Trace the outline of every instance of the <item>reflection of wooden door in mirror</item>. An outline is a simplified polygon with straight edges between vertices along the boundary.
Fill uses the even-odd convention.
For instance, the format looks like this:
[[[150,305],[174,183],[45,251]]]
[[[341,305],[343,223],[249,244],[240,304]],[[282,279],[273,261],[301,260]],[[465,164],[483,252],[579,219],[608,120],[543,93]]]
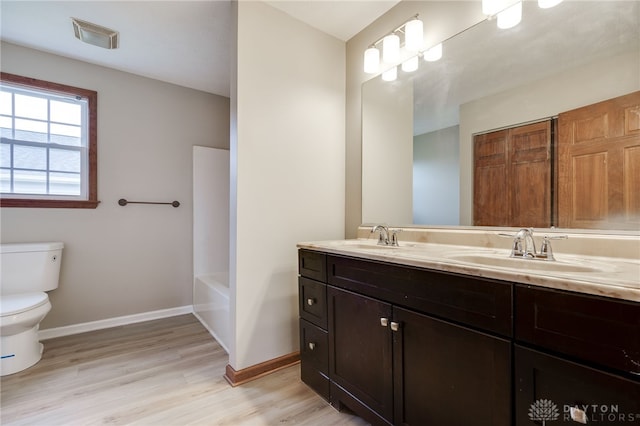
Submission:
[[[560,227],[611,229],[640,229],[640,91],[620,97],[590,105],[560,114],[558,121],[558,223]]]
[[[540,122],[474,136],[474,225],[486,226],[551,227],[551,119]]]

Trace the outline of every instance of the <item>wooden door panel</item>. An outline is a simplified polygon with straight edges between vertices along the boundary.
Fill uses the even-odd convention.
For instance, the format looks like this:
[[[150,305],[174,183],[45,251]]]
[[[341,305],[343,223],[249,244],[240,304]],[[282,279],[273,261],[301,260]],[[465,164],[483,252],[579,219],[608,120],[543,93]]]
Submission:
[[[558,225],[562,227],[587,228],[637,229],[640,219],[640,202],[637,195],[640,191],[639,162],[638,148],[640,148],[640,91],[559,114],[558,151]]]
[[[552,197],[551,168],[551,120],[540,122],[475,136],[474,141],[474,225],[495,226],[545,227],[551,226]]]
[[[512,194],[510,226],[523,227],[550,227],[551,215],[550,197],[549,193],[551,184],[550,179],[549,163],[545,161],[540,161],[512,165],[511,185],[516,185],[519,189]]]
[[[599,152],[589,155],[584,155],[573,158],[573,163],[572,168],[573,174],[569,183],[572,185],[572,192],[571,206],[574,213],[573,217],[573,221],[577,222],[602,221],[606,219],[608,210],[608,185],[607,152]]]
[[[625,108],[625,119],[624,134],[629,135],[637,133],[640,133],[640,106],[636,105]]]
[[[623,194],[624,217],[626,221],[638,224],[640,224],[640,146],[627,147],[624,151],[623,180],[623,185],[624,189]]]
[[[509,225],[509,197],[507,191],[506,166],[501,164],[500,166],[482,167],[477,167],[475,171],[474,182],[474,225],[482,226],[485,225],[490,226]]]

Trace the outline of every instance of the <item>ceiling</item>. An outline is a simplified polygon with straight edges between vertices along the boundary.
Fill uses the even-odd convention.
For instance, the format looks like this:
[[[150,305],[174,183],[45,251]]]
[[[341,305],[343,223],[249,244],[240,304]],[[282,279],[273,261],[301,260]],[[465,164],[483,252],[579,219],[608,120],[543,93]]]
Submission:
[[[0,5],[0,38],[4,41],[87,62],[227,97],[230,93],[230,51],[231,5],[230,0],[170,1],[59,1],[1,0]],[[348,40],[401,0],[298,0],[294,1],[264,1],[272,6],[307,24],[344,41]],[[119,31],[120,35],[120,48],[109,50],[82,43],[73,36],[71,16]]]

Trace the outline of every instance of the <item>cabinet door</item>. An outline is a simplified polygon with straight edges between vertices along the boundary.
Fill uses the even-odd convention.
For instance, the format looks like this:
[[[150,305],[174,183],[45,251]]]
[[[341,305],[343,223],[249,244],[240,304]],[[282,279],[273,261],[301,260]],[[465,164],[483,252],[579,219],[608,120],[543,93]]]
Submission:
[[[515,345],[515,426],[530,426],[533,420],[540,425],[544,421],[557,420],[559,424],[593,424],[615,425],[636,424],[640,419],[640,382],[631,380],[591,368],[523,347]],[[550,422],[546,424],[557,424]]]
[[[338,406],[345,405],[366,419],[375,423],[375,413],[387,421],[392,422],[393,410],[392,359],[392,337],[389,327],[381,325],[391,318],[391,305],[363,296],[329,286],[328,291],[329,325],[329,360],[331,380],[341,388],[331,392],[332,404]]]
[[[428,426],[433,425],[463,426],[472,425],[487,425],[498,426],[511,424],[511,342],[469,329],[406,310],[393,307],[393,322],[399,324],[398,332],[393,333],[395,397],[395,424]]]

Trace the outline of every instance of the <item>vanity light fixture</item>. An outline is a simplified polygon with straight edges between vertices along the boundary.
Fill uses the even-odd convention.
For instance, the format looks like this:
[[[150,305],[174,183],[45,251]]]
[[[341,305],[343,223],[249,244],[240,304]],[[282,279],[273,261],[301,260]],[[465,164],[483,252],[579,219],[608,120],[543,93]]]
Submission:
[[[443,48],[442,43],[440,43],[426,50],[423,54],[424,60],[427,61],[432,62],[437,61],[442,58],[442,54]]]
[[[72,21],[75,37],[83,42],[107,49],[116,49],[119,45],[119,33],[111,29],[72,17]]]
[[[402,63],[401,67],[402,71],[407,72],[412,72],[417,70],[419,65],[419,63],[418,56],[413,56]]]
[[[416,17],[412,19],[405,24],[405,49],[412,52],[417,52],[421,50],[424,41],[423,22]]]
[[[389,63],[397,63],[400,58],[400,38],[395,34],[390,34],[384,37],[382,42],[383,46],[383,50],[382,54],[384,62]]]
[[[556,6],[564,0],[538,0],[538,6],[543,9],[555,7]]]
[[[497,14],[497,27],[501,29],[508,29],[514,27],[520,23],[522,18],[522,1],[518,1],[518,2]]]
[[[401,55],[401,47],[405,52],[419,53],[422,48],[424,36],[423,29],[423,24],[416,14],[408,20],[385,36],[377,40],[368,47],[364,53],[364,72],[374,74],[379,72],[381,65],[381,60],[387,65],[392,65],[397,66],[401,60],[401,56],[405,57],[408,55]],[[382,54],[380,54],[380,50],[378,44],[382,44]],[[404,35],[403,40],[401,45],[401,35]]]
[[[373,46],[365,50],[364,55],[364,72],[367,73],[374,74],[379,72],[380,64],[380,51],[374,46]]]
[[[382,79],[385,81],[392,81],[396,80],[397,76],[397,66],[393,66],[393,67],[382,73]]]

